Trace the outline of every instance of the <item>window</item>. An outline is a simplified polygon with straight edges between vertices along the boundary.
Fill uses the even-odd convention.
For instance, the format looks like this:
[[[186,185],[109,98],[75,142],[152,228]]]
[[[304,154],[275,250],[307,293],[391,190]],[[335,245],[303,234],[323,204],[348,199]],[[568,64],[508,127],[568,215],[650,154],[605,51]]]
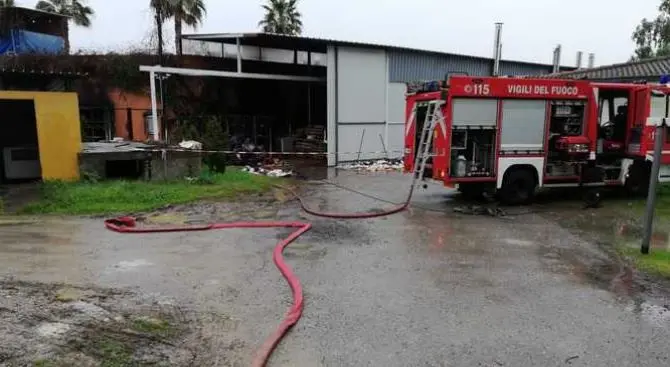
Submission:
[[[545,101],[541,100],[521,100],[507,99],[502,101],[502,128],[500,141],[502,150],[541,150],[544,145],[546,110],[547,105]]]
[[[599,115],[600,120],[599,121],[599,125],[602,125],[601,126],[607,122],[610,121],[609,108],[609,100],[605,99],[601,99],[599,105],[600,112]]]
[[[102,108],[81,107],[80,109],[80,113],[82,136],[82,140],[85,142],[93,142],[105,140],[111,140],[112,136],[111,121],[111,113],[109,110]]]

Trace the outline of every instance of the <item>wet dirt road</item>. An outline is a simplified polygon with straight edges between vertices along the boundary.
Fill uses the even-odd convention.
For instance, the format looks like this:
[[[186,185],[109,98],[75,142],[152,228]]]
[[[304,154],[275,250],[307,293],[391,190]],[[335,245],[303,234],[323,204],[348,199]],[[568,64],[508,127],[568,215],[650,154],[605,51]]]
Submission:
[[[318,219],[302,214],[293,201],[280,205],[199,206],[169,215],[173,220],[218,218],[221,222],[252,217],[313,221],[314,227],[286,251],[285,256],[302,282],[306,300],[304,316],[275,352],[270,366],[670,366],[670,313],[667,298],[648,298],[631,284],[625,273],[598,247],[557,224],[556,220],[538,213],[515,218],[455,215],[448,209],[455,204],[445,188],[433,187],[417,193],[414,204],[434,211],[416,209],[386,218],[350,221]],[[246,366],[254,350],[278,323],[291,301],[289,289],[272,263],[270,251],[287,230],[226,230],[201,233],[126,235],[104,231],[101,219],[52,220],[36,225],[16,225],[0,227],[0,275],[26,281],[92,284],[102,287],[127,288],[175,303],[199,320],[200,366]],[[359,175],[341,172],[333,181],[400,203],[406,194],[407,180],[396,174]],[[337,211],[373,210],[389,206],[334,187],[321,185],[312,189],[307,197],[314,208]]]

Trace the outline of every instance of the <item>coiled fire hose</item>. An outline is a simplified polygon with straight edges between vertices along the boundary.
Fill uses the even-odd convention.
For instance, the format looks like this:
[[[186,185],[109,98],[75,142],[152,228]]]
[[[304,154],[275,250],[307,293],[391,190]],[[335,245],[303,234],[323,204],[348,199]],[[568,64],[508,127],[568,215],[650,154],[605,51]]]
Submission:
[[[124,216],[105,220],[106,229],[121,233],[155,233],[197,231],[204,231],[218,229],[245,228],[291,228],[295,229],[290,235],[277,243],[273,251],[273,260],[276,266],[286,280],[291,289],[293,297],[293,304],[288,310],[283,320],[273,333],[268,337],[258,350],[252,362],[252,367],[264,367],[275,348],[288,331],[301,318],[303,307],[303,295],[301,283],[290,267],[285,262],[282,254],[285,248],[300,236],[311,229],[311,223],[304,222],[274,221],[215,223],[203,225],[174,226],[162,227],[137,227],[135,217]],[[289,188],[276,185],[280,189],[288,191],[295,197],[304,211],[314,216],[337,219],[360,219],[380,217],[397,213],[407,209],[411,200],[415,186],[416,178],[413,182],[405,202],[385,211],[370,213],[343,213],[321,212],[310,209],[296,192]]]

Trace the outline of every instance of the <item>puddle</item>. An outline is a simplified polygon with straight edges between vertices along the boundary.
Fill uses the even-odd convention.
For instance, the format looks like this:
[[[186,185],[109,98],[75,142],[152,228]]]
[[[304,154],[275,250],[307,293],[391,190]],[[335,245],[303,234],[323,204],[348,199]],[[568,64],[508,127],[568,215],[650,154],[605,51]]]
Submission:
[[[525,240],[521,240],[509,238],[504,238],[506,239],[501,240],[506,244],[514,246],[525,247],[529,247],[534,246],[534,242]]]
[[[135,270],[136,268],[148,266],[152,265],[154,264],[144,259],[134,259],[136,260],[122,261],[121,261],[113,266],[114,269],[118,271],[128,271]]]
[[[651,304],[643,301],[644,302],[633,302],[625,308],[628,311],[637,314],[646,322],[653,326],[662,327],[666,327],[670,326],[670,305],[660,306]]]

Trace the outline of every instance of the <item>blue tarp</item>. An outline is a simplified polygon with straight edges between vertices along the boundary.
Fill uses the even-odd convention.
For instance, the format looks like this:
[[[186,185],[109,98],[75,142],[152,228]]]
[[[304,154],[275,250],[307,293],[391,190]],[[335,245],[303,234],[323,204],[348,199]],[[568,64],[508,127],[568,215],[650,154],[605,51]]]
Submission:
[[[16,54],[28,54],[32,53],[43,54],[60,54],[64,49],[64,39],[60,37],[46,34],[38,33],[17,29],[12,29],[8,37],[0,39],[0,55],[11,53]]]

